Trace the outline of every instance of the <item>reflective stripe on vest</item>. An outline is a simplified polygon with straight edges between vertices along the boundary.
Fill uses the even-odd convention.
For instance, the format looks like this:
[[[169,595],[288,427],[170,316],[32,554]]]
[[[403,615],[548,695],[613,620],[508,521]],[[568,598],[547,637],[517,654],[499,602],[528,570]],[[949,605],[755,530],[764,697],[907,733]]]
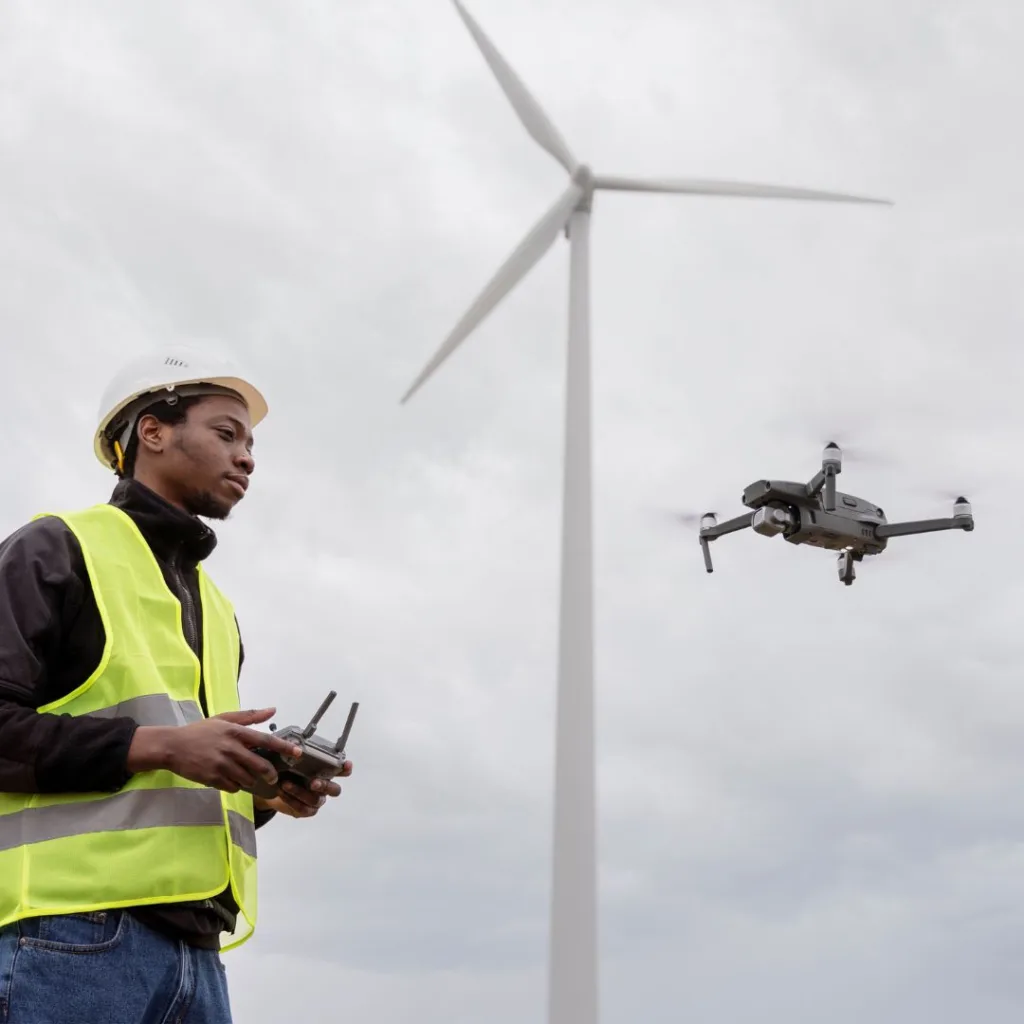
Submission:
[[[26,845],[91,833],[160,827],[195,826],[223,826],[224,812],[219,793],[210,788],[188,789],[172,787],[160,790],[130,790],[89,802],[31,807],[0,816],[0,852]],[[257,856],[254,824],[232,809],[227,814],[232,841],[251,857]]]
[[[136,773],[117,793],[0,794],[0,927],[23,917],[213,898],[228,885],[240,909],[236,928],[221,949],[235,948],[251,935],[256,919],[256,847],[252,796],[244,792],[230,794],[199,785],[165,770]],[[105,648],[95,672],[65,698],[37,708],[37,712],[106,718],[130,717],[141,726],[184,726],[204,717],[199,700],[200,668],[209,715],[238,710],[238,635],[232,606],[200,567],[198,573],[203,633],[202,667],[184,637],[181,605],[167,585],[150,548],[128,515],[107,504],[60,516],[79,541],[105,634]]]
[[[141,726],[160,726],[185,725],[202,719],[203,715],[199,704],[192,700],[174,701],[166,694],[148,694],[130,698],[115,704],[89,712],[89,716],[102,718],[131,717]]]

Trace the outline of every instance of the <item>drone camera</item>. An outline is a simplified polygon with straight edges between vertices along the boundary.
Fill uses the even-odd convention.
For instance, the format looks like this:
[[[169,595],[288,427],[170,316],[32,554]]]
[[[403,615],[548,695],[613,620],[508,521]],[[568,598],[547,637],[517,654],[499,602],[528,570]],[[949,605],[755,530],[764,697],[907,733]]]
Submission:
[[[764,536],[774,536],[784,532],[795,523],[792,514],[786,509],[770,506],[763,506],[755,511],[751,521],[751,526],[754,531]]]

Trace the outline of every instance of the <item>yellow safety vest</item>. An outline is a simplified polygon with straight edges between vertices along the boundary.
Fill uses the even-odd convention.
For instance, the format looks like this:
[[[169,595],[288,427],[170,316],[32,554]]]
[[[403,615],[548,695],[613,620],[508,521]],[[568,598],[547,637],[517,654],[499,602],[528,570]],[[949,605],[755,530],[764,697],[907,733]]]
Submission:
[[[234,932],[222,943],[224,951],[241,945],[255,929],[257,898],[256,846],[252,795],[245,792],[230,794],[192,782],[165,769],[137,773],[116,793],[0,794],[0,927],[27,917],[211,898],[229,886],[240,909]],[[200,664],[183,636],[181,604],[167,586],[154,555],[131,518],[112,505],[106,504],[59,516],[80,543],[106,635],[101,661],[92,675],[66,697],[35,709],[41,713],[131,717],[141,725],[181,726],[204,717],[199,699]],[[200,567],[198,571],[203,629],[203,676],[209,715],[238,710],[239,639],[233,608]]]

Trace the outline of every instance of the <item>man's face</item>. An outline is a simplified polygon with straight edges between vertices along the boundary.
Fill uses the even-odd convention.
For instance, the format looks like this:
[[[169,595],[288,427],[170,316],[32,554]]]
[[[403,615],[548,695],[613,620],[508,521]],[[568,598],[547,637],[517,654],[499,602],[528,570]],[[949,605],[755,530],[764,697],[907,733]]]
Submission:
[[[189,514],[215,519],[225,519],[245,494],[254,465],[252,454],[253,437],[249,413],[244,403],[230,396],[207,396],[189,408],[185,422],[172,426],[158,425],[166,445],[160,467],[160,474],[171,495]]]

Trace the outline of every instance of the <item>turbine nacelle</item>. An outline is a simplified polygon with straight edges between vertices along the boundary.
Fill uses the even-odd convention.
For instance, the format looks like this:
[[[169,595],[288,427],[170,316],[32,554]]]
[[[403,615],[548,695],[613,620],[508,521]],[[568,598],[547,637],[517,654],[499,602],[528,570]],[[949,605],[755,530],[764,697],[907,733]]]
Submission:
[[[589,196],[594,190],[596,181],[595,176],[590,166],[586,164],[579,164],[575,169],[570,176],[571,181],[580,187],[583,191],[585,196]]]

